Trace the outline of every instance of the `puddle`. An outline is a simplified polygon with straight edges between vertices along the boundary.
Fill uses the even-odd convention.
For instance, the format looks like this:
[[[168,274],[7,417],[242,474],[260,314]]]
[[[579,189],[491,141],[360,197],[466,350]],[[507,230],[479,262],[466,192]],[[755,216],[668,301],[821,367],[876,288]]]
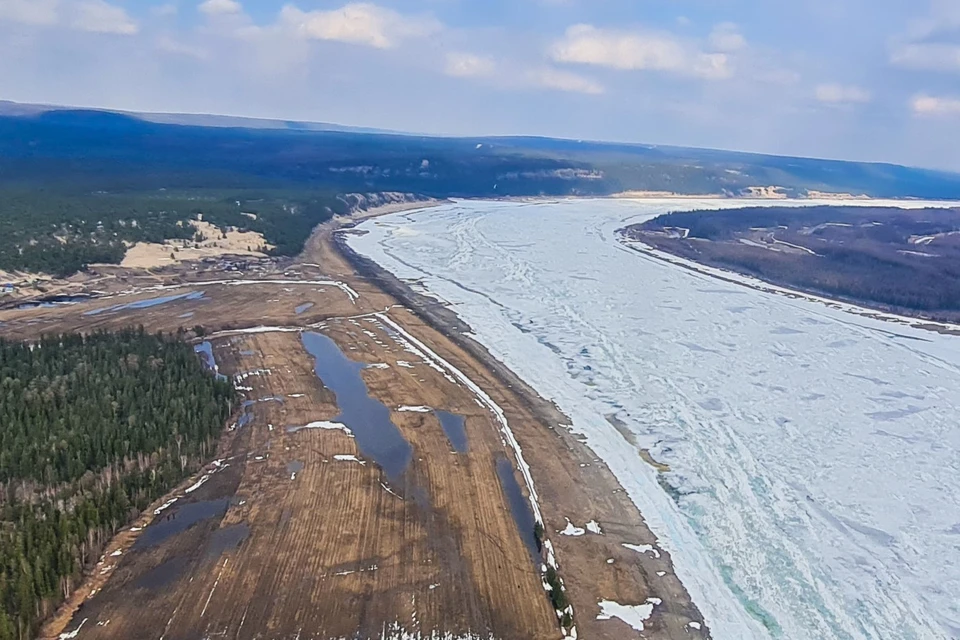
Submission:
[[[436,410],[434,412],[440,422],[444,432],[457,453],[466,453],[468,449],[468,441],[465,429],[465,417],[444,411]]]
[[[175,556],[143,574],[133,582],[133,588],[152,589],[164,588],[175,582],[183,575],[189,564],[189,558],[185,556]]]
[[[390,409],[378,400],[371,397],[360,373],[366,365],[351,360],[344,355],[334,341],[325,335],[307,332],[302,335],[303,345],[315,359],[315,372],[323,384],[335,394],[337,404],[341,413],[331,421],[344,425],[352,431],[362,454],[371,459],[383,469],[392,481],[396,480],[408,466],[412,456],[412,448],[390,419]]]
[[[505,457],[499,457],[496,461],[497,472],[501,487],[508,499],[510,510],[516,525],[535,565],[539,567],[542,562],[542,557],[537,547],[537,541],[535,535],[535,520],[528,499],[524,496],[516,477],[514,468],[511,462]]]
[[[246,539],[250,533],[250,529],[248,523],[240,523],[223,527],[214,532],[208,544],[205,555],[208,560],[214,558],[220,557],[223,553],[238,548]]]
[[[246,411],[238,418],[237,424],[237,429],[240,429],[248,425],[254,418],[254,414],[250,412]]]
[[[225,381],[227,380],[226,376],[219,373],[219,369],[214,356],[211,342],[206,341],[200,344],[194,346],[194,351],[200,356],[207,368],[215,373],[218,379]]]
[[[197,523],[215,517],[221,517],[226,513],[229,503],[229,499],[220,499],[181,504],[179,503],[163,512],[147,527],[142,531],[132,548],[137,549],[144,549],[156,546],[172,536],[180,533]]]
[[[291,461],[286,464],[286,470],[288,474],[300,473],[304,468],[304,463],[301,461]]]
[[[134,302],[96,309],[84,312],[83,316],[92,316],[107,312],[113,312],[129,310],[141,310],[161,305],[178,300],[197,300],[203,297],[203,292],[196,291],[187,293],[160,297],[142,300]]]
[[[314,306],[314,303],[305,303],[300,305],[295,308],[296,315],[300,315],[308,310]]]
[[[59,306],[75,304],[91,300],[94,296],[86,295],[59,295],[57,296],[49,296],[35,300],[18,304],[14,309],[21,310],[40,308],[54,308]]]

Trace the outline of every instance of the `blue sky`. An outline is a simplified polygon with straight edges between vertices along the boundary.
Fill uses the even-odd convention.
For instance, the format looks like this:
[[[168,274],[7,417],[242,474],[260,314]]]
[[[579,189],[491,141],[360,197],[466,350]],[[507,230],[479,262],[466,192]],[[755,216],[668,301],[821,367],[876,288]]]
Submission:
[[[195,112],[320,121],[438,134],[526,134],[723,148],[785,154],[884,161],[960,170],[960,0],[385,0],[374,2],[237,0],[0,0],[0,99],[150,111]]]

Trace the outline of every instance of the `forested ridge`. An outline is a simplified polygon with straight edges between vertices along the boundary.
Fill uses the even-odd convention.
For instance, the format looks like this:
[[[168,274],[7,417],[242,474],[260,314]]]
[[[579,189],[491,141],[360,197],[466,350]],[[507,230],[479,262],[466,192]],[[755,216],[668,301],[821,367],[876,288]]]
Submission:
[[[863,206],[770,207],[669,213],[628,228],[625,232],[656,247],[709,265],[735,270],[773,283],[886,309],[954,321],[960,312],[960,208],[907,209]]]
[[[205,368],[191,347],[173,336],[151,335],[142,330],[47,337],[33,344],[0,341],[0,535],[0,640],[30,638],[39,624],[77,585],[84,568],[97,560],[109,538],[152,503],[198,469],[212,455],[223,426],[231,414],[235,391],[228,382],[216,380]]]

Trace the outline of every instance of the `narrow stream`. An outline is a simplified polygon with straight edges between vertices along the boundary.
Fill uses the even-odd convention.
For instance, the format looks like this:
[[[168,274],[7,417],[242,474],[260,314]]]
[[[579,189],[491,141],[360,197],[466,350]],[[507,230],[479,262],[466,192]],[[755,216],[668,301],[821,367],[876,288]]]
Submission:
[[[362,454],[371,459],[383,469],[391,481],[395,482],[407,468],[412,457],[412,448],[390,418],[390,409],[377,399],[371,397],[360,373],[366,366],[346,357],[333,340],[322,334],[306,332],[301,336],[304,346],[315,359],[315,372],[324,386],[334,392],[341,413],[332,421],[343,424],[352,431]]]

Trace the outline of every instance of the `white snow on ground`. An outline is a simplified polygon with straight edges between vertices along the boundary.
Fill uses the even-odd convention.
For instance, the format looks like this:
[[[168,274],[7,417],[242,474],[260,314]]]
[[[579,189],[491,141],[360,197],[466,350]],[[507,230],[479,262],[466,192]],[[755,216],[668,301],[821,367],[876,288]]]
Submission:
[[[599,535],[602,535],[602,530],[599,524],[594,520],[592,520],[585,525],[586,529],[592,533]]]
[[[420,279],[433,297],[450,302],[483,345],[546,398],[557,403],[596,454],[608,464],[672,558],[676,569],[717,638],[859,639],[939,639],[960,637],[960,428],[960,338],[914,329],[910,320],[882,321],[856,314],[856,308],[753,290],[659,260],[618,243],[616,229],[667,211],[764,205],[760,201],[666,199],[638,201],[564,201],[551,203],[461,202],[402,216],[387,216],[363,227],[370,233],[347,239],[353,248],[403,278]],[[672,470],[661,475],[640,459],[637,451],[605,418],[612,414],[630,430],[637,444]],[[776,206],[826,204],[814,201],[775,201]],[[916,208],[925,202],[881,203]]]
[[[637,631],[643,631],[645,622],[652,615],[655,605],[660,603],[655,599],[648,599],[648,601],[640,605],[623,605],[616,602],[606,600],[599,602],[601,613],[597,615],[597,620],[609,620],[613,618],[619,619]]]
[[[59,636],[59,640],[71,640],[74,638],[76,638],[84,625],[88,620],[86,617],[79,625],[76,629],[70,632],[61,633]]]
[[[171,506],[179,499],[175,497],[166,502],[155,510],[153,514],[158,515]]]
[[[266,279],[264,280],[229,280],[199,281],[182,284],[157,286],[142,289],[141,291],[174,289],[189,286],[213,286],[217,285],[238,286],[259,284],[264,285],[292,285],[323,286],[334,286],[342,290],[354,304],[360,295],[348,285],[342,282],[325,280],[274,280]]]
[[[352,437],[353,435],[352,431],[347,427],[341,423],[329,421],[317,421],[301,426],[288,427],[287,432],[294,433],[301,430],[319,429],[330,430],[340,430]]]
[[[582,528],[576,527],[568,518],[566,528],[558,532],[560,535],[571,536],[576,537],[585,535],[586,531]]]
[[[210,474],[205,474],[194,484],[185,490],[185,493],[188,494],[200,488],[211,476]]]
[[[622,546],[630,550],[634,551],[638,553],[650,553],[656,558],[660,558],[660,553],[658,549],[651,545],[638,545],[623,543]]]
[[[805,252],[810,255],[818,256],[820,255],[809,248],[787,242],[776,239],[773,239],[775,243],[787,246],[792,248],[798,250]]]
[[[338,461],[344,461],[357,462],[363,465],[366,463],[354,455],[346,454],[337,454],[339,455],[334,455],[334,459]]]
[[[402,406],[397,409],[398,412],[405,412],[428,413],[433,410],[429,407],[423,406]]]

